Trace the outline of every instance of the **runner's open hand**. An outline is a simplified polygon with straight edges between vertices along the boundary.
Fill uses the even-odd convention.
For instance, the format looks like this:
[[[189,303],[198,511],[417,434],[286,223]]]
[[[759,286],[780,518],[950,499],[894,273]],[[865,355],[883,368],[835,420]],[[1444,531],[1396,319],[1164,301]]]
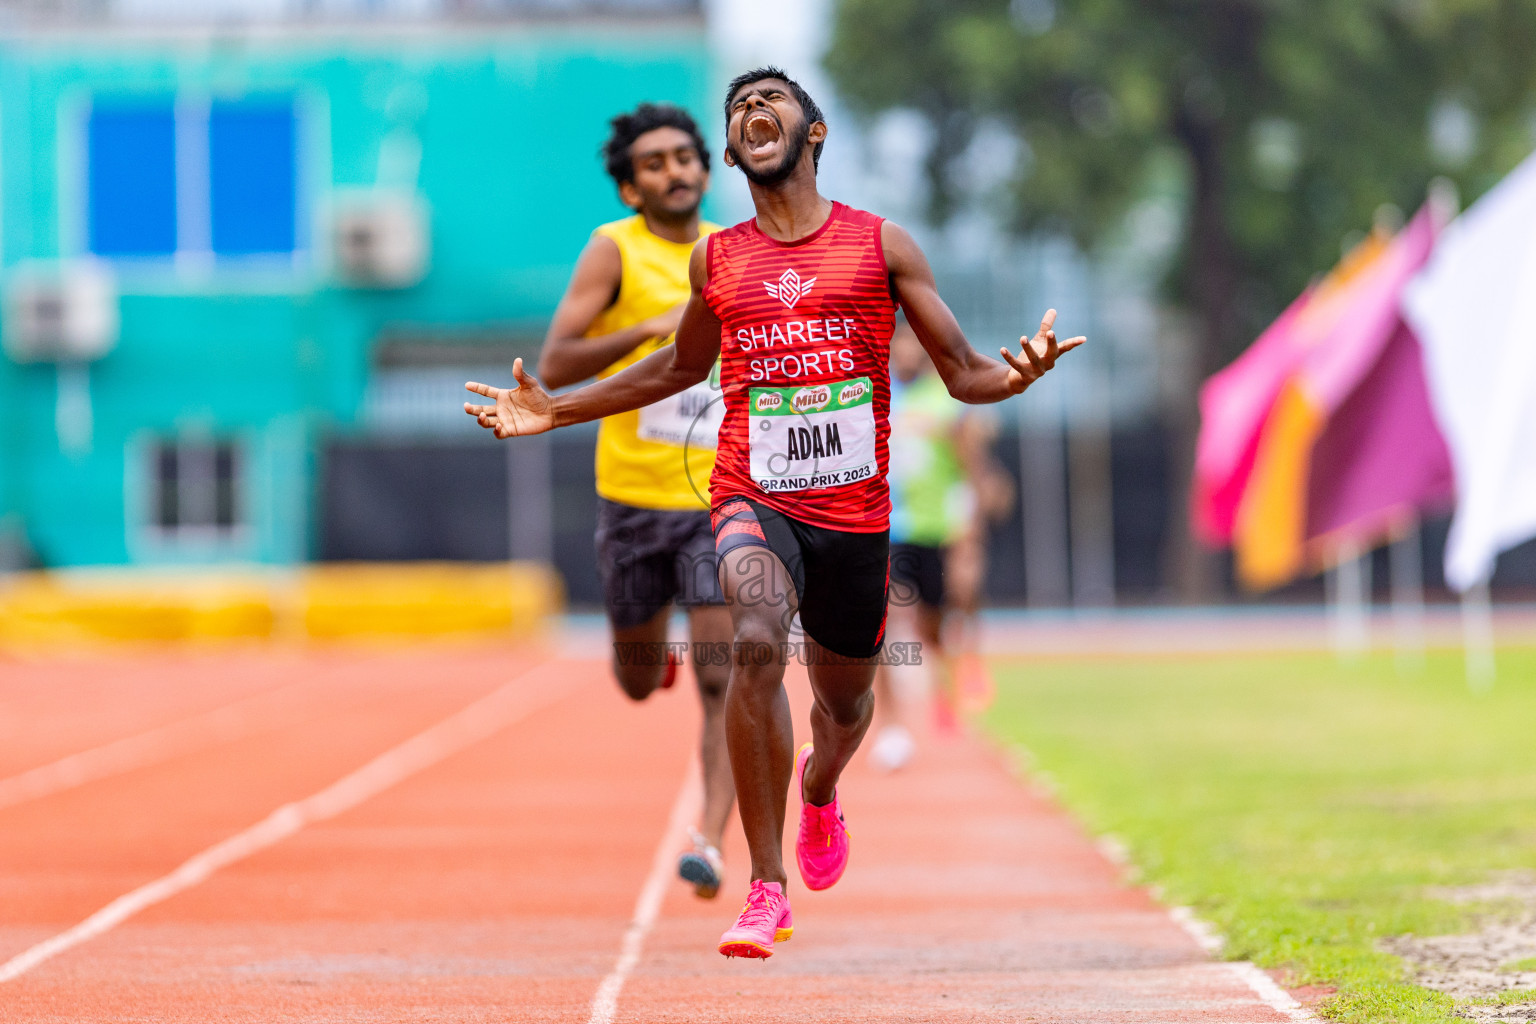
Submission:
[[[1000,350],[1002,357],[1011,368],[1008,379],[1009,387],[1015,394],[1019,393],[1054,367],[1059,356],[1083,344],[1087,339],[1081,335],[1058,343],[1053,327],[1057,314],[1056,309],[1049,309],[1045,315],[1035,336],[1029,339],[1020,338],[1021,354],[1027,359],[1027,363],[1022,363],[1005,347]]]
[[[467,402],[463,406],[466,413],[475,417],[481,426],[493,430],[498,439],[542,433],[554,429],[554,400],[533,377],[524,372],[522,358],[514,361],[513,373],[518,383],[517,387],[509,389],[498,388],[477,382],[466,382],[466,389],[493,400],[494,405],[478,405]]]

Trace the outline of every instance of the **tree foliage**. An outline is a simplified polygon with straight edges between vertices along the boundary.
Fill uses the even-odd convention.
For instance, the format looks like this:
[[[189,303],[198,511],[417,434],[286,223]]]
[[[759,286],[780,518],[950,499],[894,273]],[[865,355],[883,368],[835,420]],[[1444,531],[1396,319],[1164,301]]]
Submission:
[[[1341,239],[1372,224],[1373,213],[1386,202],[1412,212],[1435,175],[1449,176],[1468,200],[1490,187],[1536,145],[1536,2],[1514,0],[839,0],[827,66],[844,98],[864,115],[900,108],[919,110],[935,128],[928,162],[935,218],[947,216],[957,198],[958,160],[979,123],[993,121],[1019,136],[1025,153],[1009,192],[1015,230],[1063,229],[1091,248],[1120,228],[1131,205],[1145,197],[1161,169],[1176,168],[1183,224],[1182,245],[1168,272],[1170,295],[1199,314],[1206,372],[1234,354],[1315,273],[1337,261]]]

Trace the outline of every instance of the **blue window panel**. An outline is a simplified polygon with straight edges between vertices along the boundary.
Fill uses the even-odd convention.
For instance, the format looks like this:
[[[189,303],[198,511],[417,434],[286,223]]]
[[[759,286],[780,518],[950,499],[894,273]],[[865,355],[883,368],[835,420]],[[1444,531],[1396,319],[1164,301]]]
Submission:
[[[175,126],[174,107],[169,100],[162,103],[129,105],[93,104],[88,124],[87,214],[89,250],[97,255],[116,257],[170,256],[177,250]]]
[[[209,113],[209,158],[212,250],[221,255],[291,253],[295,248],[296,188],[296,124],[292,103],[246,102],[214,102]]]

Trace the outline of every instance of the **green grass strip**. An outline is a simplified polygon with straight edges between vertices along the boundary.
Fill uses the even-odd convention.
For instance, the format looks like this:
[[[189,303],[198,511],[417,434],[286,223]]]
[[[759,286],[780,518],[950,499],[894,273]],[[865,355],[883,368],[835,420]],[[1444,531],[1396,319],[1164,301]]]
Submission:
[[[1501,650],[1498,683],[1485,695],[1469,692],[1459,651],[1432,652],[1425,670],[1400,676],[1389,654],[1346,667],[1331,654],[1063,659],[997,662],[998,698],[985,723],[1006,744],[1022,744],[1035,770],[1090,827],[1123,840],[1145,881],[1162,886],[1170,903],[1190,905],[1227,937],[1227,956],[1287,970],[1290,985],[1334,985],[1338,992],[1319,1012],[1338,1021],[1404,1024],[1454,1021],[1452,999],[1409,983],[1403,962],[1376,947],[1383,936],[1446,934],[1470,927],[1471,909],[1430,899],[1425,888],[1482,882],[1493,872],[1536,867],[1536,649]]]

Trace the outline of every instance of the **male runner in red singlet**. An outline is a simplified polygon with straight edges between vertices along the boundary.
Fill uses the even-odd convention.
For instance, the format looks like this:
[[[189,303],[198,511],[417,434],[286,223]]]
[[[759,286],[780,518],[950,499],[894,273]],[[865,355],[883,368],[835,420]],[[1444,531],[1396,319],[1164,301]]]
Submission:
[[[973,350],[936,289],[929,263],[907,232],[888,221],[825,199],[816,189],[816,166],[828,130],[814,101],[785,72],[769,67],[742,74],[730,84],[725,105],[728,164],[744,171],[753,196],[757,217],[703,240],[691,254],[692,292],[673,345],[598,383],[553,398],[515,363],[516,389],[466,385],[495,404],[464,407],[498,437],[532,434],[646,405],[703,381],[719,357],[725,408],[711,490],[720,575],[736,636],[726,710],[727,741],[751,862],[751,889],[738,921],[722,937],[718,950],[726,956],[766,957],[793,929],[781,851],[788,785],[797,775],[803,803],[795,852],[803,881],[811,889],[827,888],[842,876],[849,847],[835,786],[871,722],[871,684],[883,638],[888,570],[889,344],[898,303],[955,398],[970,403],[993,403],[1020,393],[1084,338],[1057,342],[1051,310],[1017,357],[1004,347],[1000,363]],[[791,620],[797,610],[806,637],[803,649],[813,692],[812,741],[794,755],[790,712],[782,684]]]

